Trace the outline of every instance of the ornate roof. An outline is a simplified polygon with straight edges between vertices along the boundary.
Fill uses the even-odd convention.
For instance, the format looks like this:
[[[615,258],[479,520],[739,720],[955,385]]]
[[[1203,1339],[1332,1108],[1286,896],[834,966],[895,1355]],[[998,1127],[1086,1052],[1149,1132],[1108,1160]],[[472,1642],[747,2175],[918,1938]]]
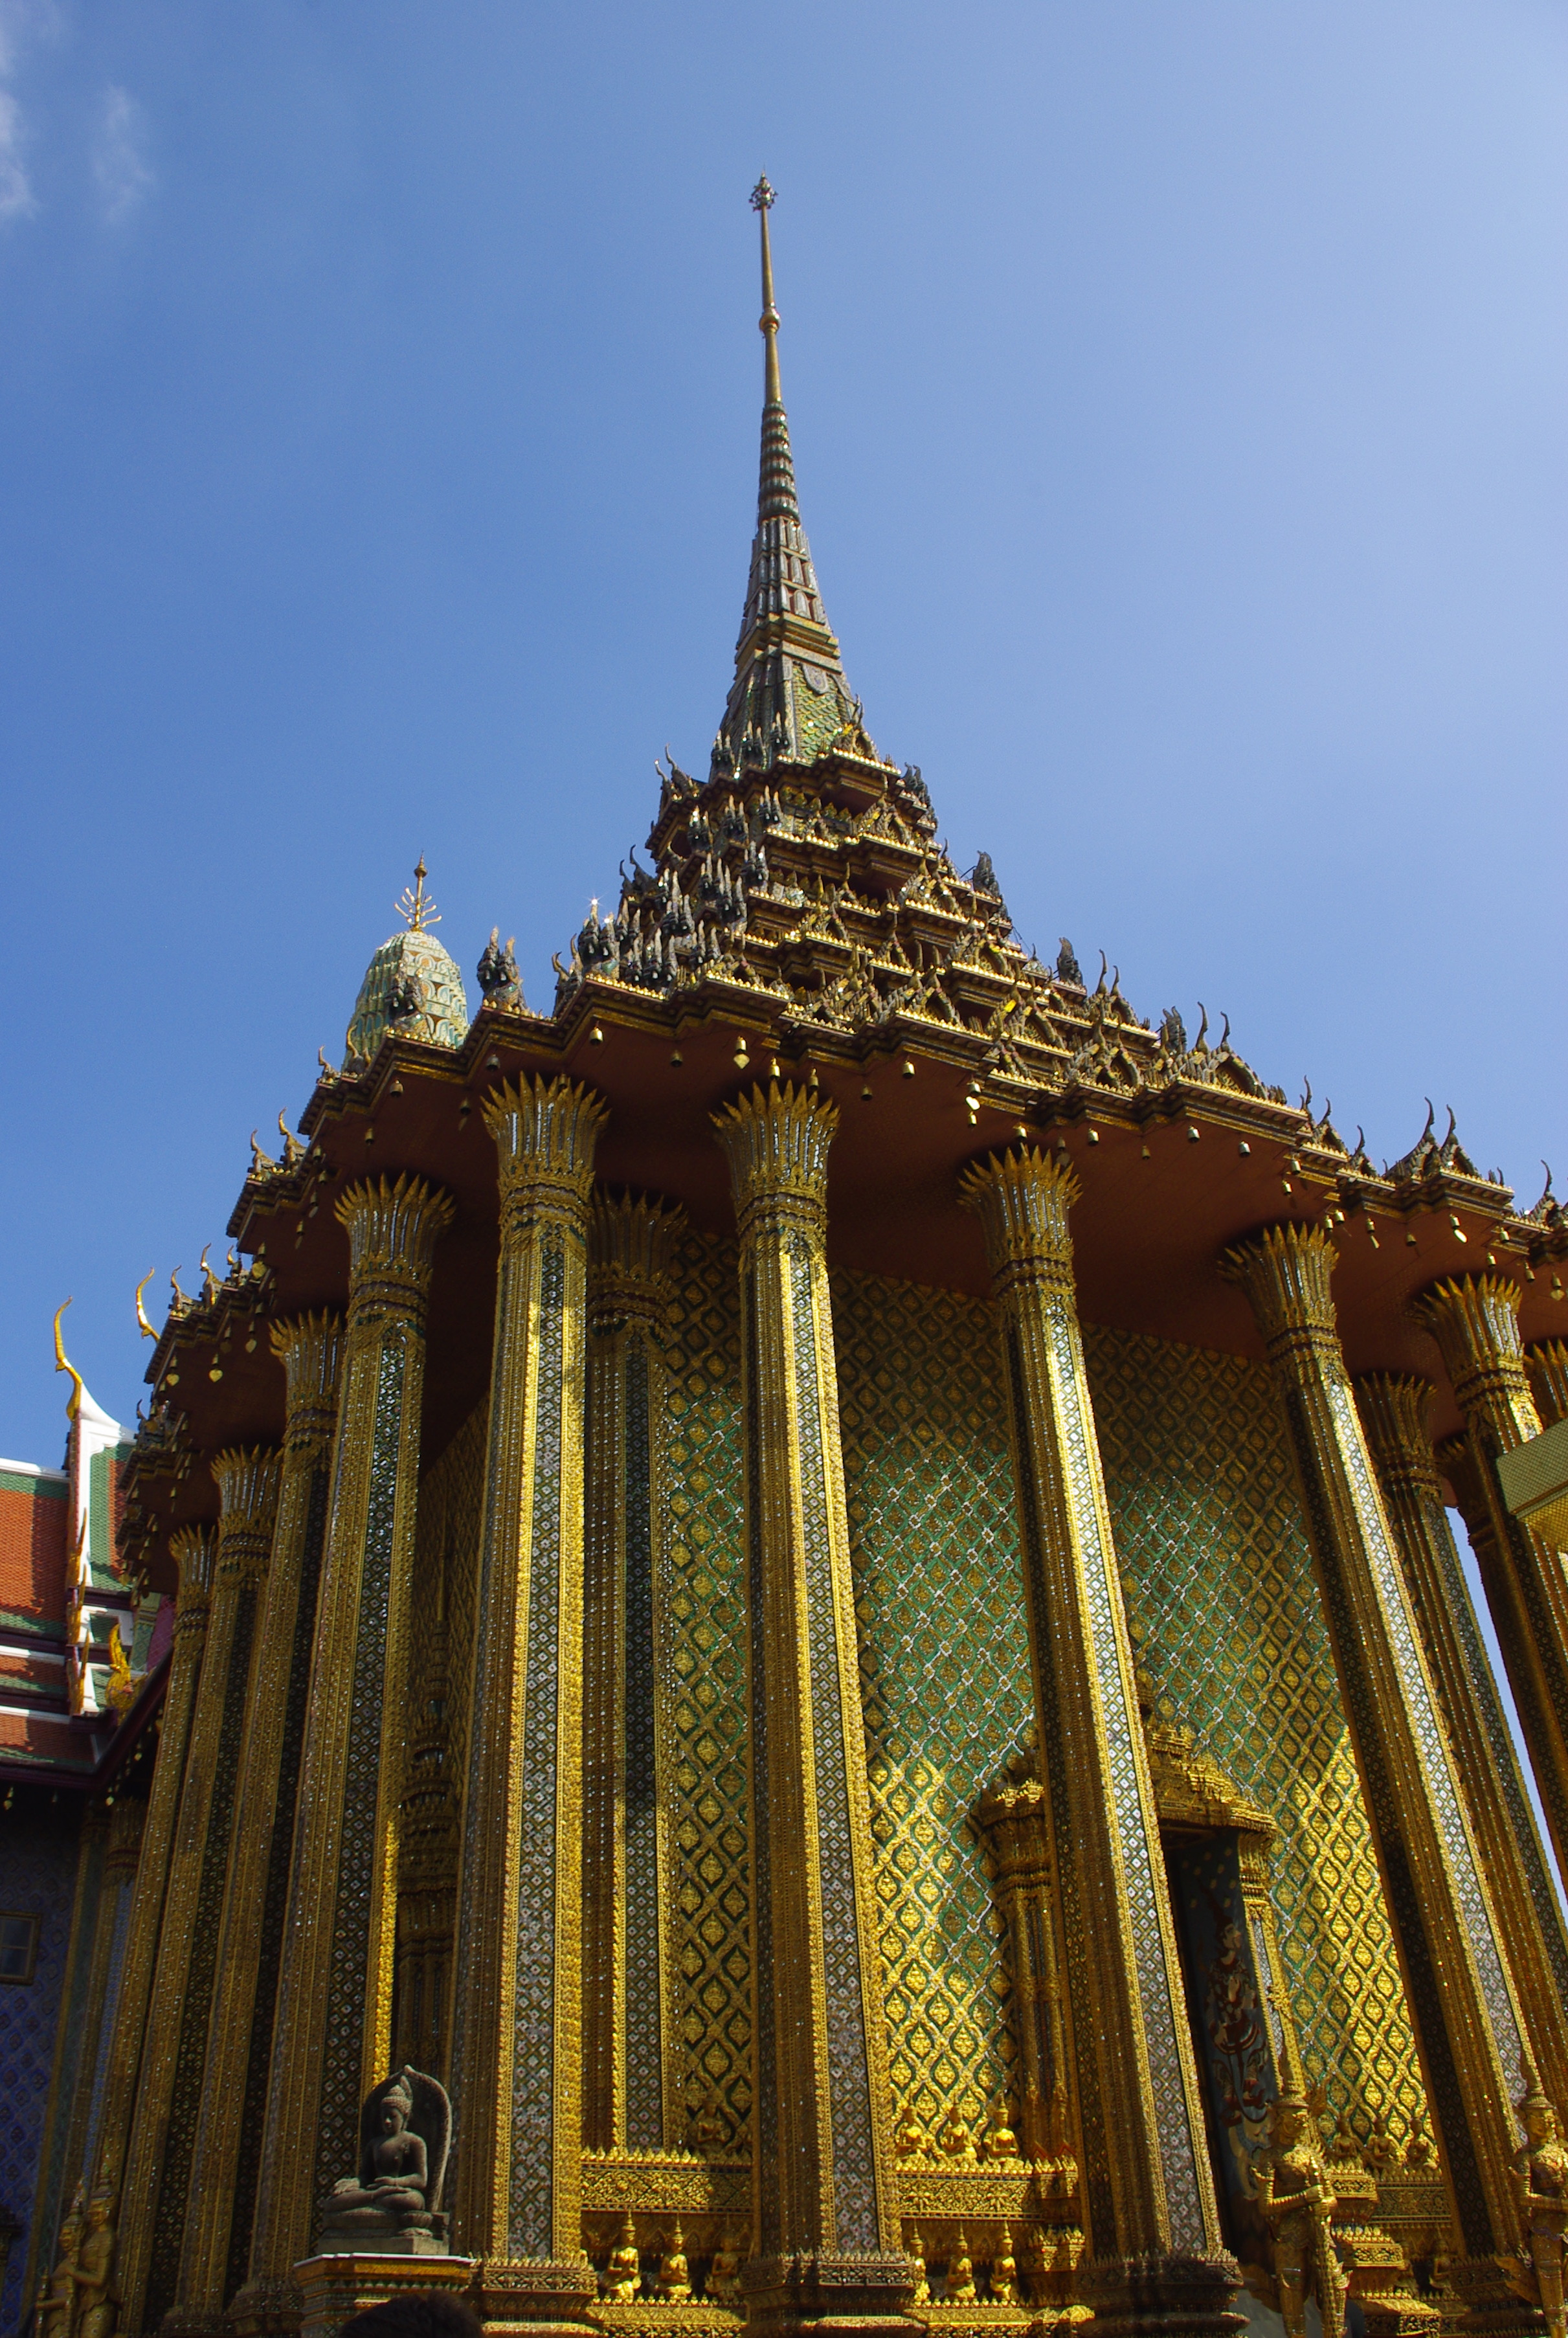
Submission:
[[[376,953],[362,981],[346,1037],[347,1070],[371,1061],[387,1031],[437,1046],[460,1046],[468,1028],[467,1001],[460,971],[452,958],[428,929],[439,914],[423,889],[426,869],[422,859],[416,869],[416,888],[407,889],[397,907],[407,921],[407,929],[390,938]]]

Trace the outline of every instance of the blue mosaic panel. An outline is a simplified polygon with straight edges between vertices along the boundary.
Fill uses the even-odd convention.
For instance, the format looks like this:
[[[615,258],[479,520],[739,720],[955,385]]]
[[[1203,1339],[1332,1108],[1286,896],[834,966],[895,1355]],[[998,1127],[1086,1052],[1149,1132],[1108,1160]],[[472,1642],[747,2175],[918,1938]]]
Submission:
[[[22,2286],[28,2253],[69,1940],[78,1856],[76,1828],[58,1814],[12,1810],[0,1823],[0,1911],[39,1918],[38,1945],[33,1977],[29,1983],[0,1983],[0,2204],[24,2229],[13,2246],[0,2301],[0,2328],[15,2330],[23,2312]],[[39,2251],[47,2255],[51,2235]]]

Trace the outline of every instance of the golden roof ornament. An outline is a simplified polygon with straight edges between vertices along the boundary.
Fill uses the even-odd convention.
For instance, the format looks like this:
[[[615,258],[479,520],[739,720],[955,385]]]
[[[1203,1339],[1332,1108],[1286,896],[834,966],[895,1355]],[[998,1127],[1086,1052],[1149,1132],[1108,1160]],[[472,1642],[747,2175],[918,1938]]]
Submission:
[[[421,854],[416,867],[414,888],[406,887],[395,906],[411,932],[420,933],[441,919],[433,899],[425,894],[425,880],[428,872]]]

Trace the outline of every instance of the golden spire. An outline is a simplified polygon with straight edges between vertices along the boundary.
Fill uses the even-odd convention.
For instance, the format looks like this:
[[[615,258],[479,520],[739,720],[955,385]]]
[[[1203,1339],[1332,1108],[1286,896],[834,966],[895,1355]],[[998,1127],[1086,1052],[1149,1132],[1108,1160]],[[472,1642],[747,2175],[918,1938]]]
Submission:
[[[415,888],[407,887],[396,905],[397,913],[403,917],[409,930],[416,933],[424,931],[441,918],[433,900],[426,895],[424,888],[427,870],[421,855],[415,871]]]
[[[778,757],[808,763],[859,722],[859,709],[844,676],[837,641],[828,624],[800,515],[787,419],[782,399],[778,349],[779,319],[774,298],[769,217],[776,193],[764,175],[750,196],[760,223],[765,375],[757,526],[731,689],[713,754],[711,773],[771,764]]]

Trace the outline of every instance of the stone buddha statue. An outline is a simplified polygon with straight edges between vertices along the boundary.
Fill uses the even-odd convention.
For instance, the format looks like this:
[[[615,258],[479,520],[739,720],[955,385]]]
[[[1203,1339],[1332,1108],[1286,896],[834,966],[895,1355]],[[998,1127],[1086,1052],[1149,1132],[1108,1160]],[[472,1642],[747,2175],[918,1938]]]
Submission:
[[[321,2206],[320,2244],[326,2254],[351,2248],[412,2254],[446,2254],[446,2221],[438,2209],[450,2133],[450,2106],[444,2089],[435,2080],[406,2065],[372,2091],[360,2114],[360,2165],[357,2176],[340,2179]]]

